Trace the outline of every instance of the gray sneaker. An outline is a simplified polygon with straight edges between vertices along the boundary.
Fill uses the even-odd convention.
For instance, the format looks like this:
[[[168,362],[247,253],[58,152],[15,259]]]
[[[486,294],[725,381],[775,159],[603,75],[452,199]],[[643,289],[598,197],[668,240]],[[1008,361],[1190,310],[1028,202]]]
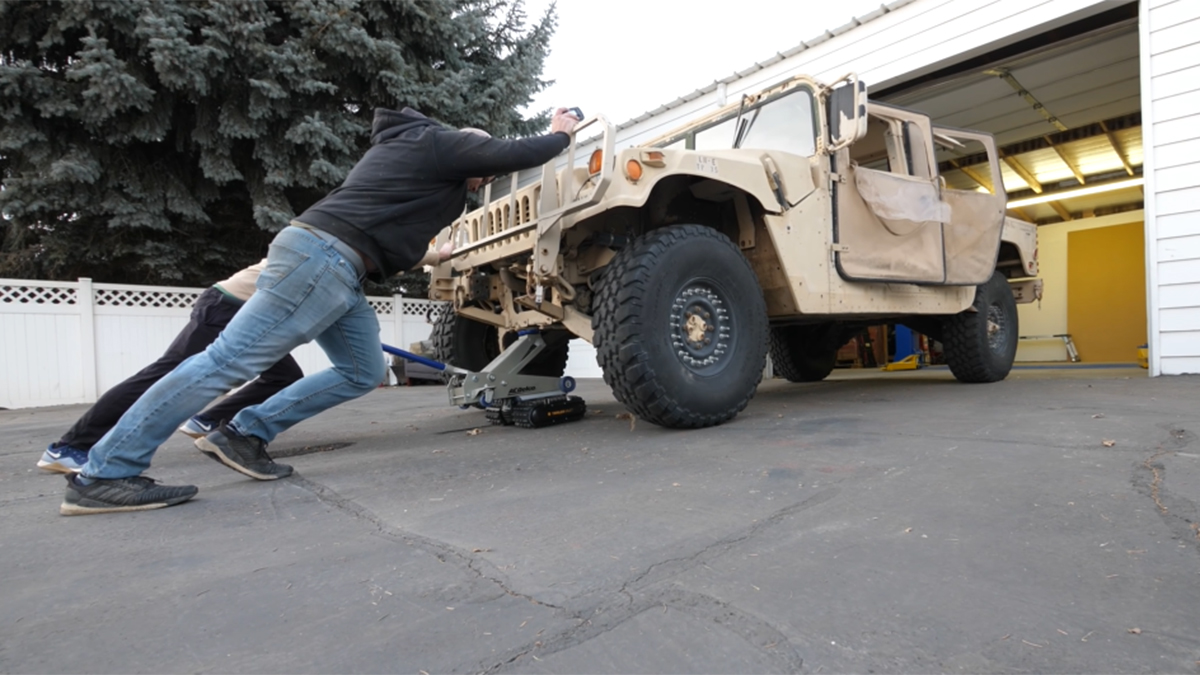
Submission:
[[[195,441],[196,447],[210,457],[243,474],[259,480],[274,480],[291,475],[294,471],[291,466],[274,462],[266,451],[266,442],[258,437],[241,435],[222,422],[218,429]]]
[[[64,500],[60,506],[60,514],[65,515],[77,515],[158,509],[188,501],[198,493],[196,486],[187,485],[175,486],[159,485],[151,478],[142,476],[114,479],[96,479],[89,485],[81,484],[72,473],[66,477],[68,483]]]

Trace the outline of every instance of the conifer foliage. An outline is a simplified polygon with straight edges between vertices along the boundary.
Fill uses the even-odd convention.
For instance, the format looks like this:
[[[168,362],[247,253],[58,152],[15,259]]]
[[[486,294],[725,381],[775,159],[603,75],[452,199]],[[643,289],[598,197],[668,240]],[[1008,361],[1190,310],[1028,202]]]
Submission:
[[[525,136],[546,128],[547,113],[525,118],[519,111],[548,83],[539,78],[554,25],[553,7],[537,21],[529,21],[519,0],[0,0],[0,277],[66,279],[87,276],[98,281],[205,285],[261,257],[273,233],[342,180],[366,147],[373,108],[409,106],[449,125],[482,127],[499,136]]]

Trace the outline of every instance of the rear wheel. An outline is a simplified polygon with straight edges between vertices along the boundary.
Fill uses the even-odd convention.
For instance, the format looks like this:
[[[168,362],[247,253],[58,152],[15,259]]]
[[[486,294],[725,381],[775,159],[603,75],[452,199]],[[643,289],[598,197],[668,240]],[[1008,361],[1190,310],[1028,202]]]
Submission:
[[[719,232],[701,225],[676,225],[652,231],[621,250],[606,269],[596,291],[593,319],[594,339],[599,364],[617,399],[640,417],[658,425],[675,428],[693,428],[717,425],[736,416],[754,395],[765,364],[768,328],[765,303],[755,273],[736,245]]]
[[[439,315],[434,325],[431,340],[435,357],[438,361],[473,371],[481,371],[502,352],[502,346],[497,327],[460,316],[451,308]],[[560,377],[564,374],[569,354],[569,335],[565,330],[545,331],[542,336],[548,346],[521,372],[528,375]],[[506,333],[503,346],[506,347],[516,339],[517,333]]]
[[[1017,349],[1019,333],[1016,302],[1006,278],[997,271],[989,281],[977,287],[972,309],[946,318],[943,322],[943,342],[945,357],[951,371],[959,381],[970,383],[983,383],[1003,380],[1011,370]]]
[[[842,345],[840,328],[835,324],[810,326],[797,325],[772,327],[770,338],[770,354],[775,374],[792,382],[813,382],[825,379],[832,371],[836,363],[837,351]]]

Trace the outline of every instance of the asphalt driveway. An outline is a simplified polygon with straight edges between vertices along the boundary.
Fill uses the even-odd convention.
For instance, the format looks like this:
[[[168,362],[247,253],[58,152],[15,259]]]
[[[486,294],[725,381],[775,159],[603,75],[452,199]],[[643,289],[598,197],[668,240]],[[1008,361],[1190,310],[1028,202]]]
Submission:
[[[64,480],[33,467],[39,455],[86,407],[0,411],[0,672],[70,672],[742,673],[753,672],[1199,672],[1200,663],[1200,377],[1145,378],[1141,370],[1021,370],[995,385],[961,385],[937,369],[914,373],[840,372],[827,382],[805,385],[768,381],[745,412],[728,425],[697,431],[670,431],[629,419],[599,380],[580,383],[591,412],[584,421],[540,431],[486,426],[482,413],[447,407],[440,386],[383,389],[301,424],[277,439],[272,452],[298,469],[292,479],[256,483],[207,459],[182,435],[163,445],[149,476],[201,487],[195,501],[159,511],[66,518],[58,515]]]

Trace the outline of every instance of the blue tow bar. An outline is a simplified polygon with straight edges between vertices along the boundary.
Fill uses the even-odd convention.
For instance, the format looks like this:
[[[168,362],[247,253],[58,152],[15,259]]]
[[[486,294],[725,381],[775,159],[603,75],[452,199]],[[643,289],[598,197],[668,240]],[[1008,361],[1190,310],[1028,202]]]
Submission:
[[[512,425],[534,428],[584,419],[587,406],[581,398],[567,395],[576,389],[576,381],[571,376],[553,377],[522,376],[513,371],[530,352],[518,350],[506,360],[503,354],[489,365],[498,368],[499,372],[472,372],[381,343],[383,352],[450,374],[448,385],[450,402],[464,409],[473,406],[487,409],[488,420],[493,424]],[[521,331],[518,341],[527,341],[537,337],[537,331]],[[516,349],[521,342],[510,347]]]
[[[382,350],[387,353],[418,363],[425,365],[440,371],[446,370],[446,364],[430,359],[412,353],[384,343],[382,346]]]

